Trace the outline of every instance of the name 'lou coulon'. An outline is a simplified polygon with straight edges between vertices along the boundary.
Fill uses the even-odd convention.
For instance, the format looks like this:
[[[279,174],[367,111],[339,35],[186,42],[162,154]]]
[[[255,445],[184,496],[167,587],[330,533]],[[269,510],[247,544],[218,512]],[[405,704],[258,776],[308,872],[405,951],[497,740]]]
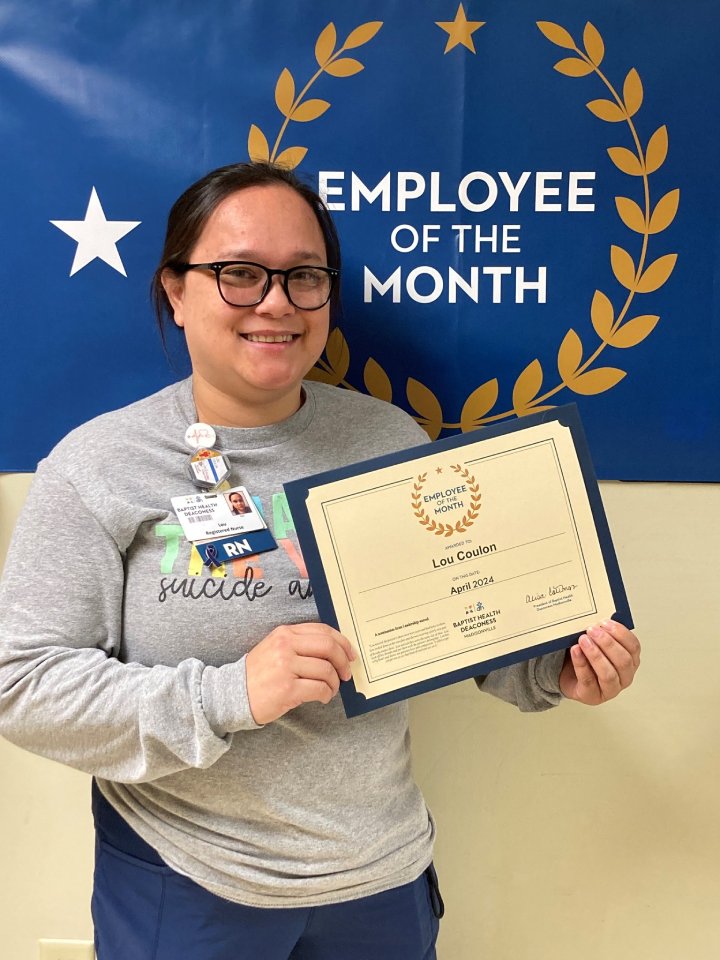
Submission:
[[[454,556],[432,558],[432,564],[435,569],[441,568],[455,563],[456,561],[461,562],[490,554],[497,551],[497,547],[494,543],[487,545],[480,545],[469,550],[460,549]]]

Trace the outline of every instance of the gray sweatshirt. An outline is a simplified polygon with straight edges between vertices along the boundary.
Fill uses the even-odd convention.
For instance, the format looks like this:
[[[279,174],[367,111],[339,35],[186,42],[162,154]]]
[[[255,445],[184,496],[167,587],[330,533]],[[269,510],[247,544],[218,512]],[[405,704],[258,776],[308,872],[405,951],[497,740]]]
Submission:
[[[39,466],[13,538],[0,591],[0,734],[22,747],[93,774],[107,800],[171,867],[224,898],[260,907],[316,905],[366,896],[416,879],[431,860],[434,825],[411,774],[406,702],[348,720],[337,697],[331,704],[307,703],[265,727],[255,725],[248,704],[244,655],[277,625],[318,620],[282,482],[426,442],[425,434],[404,412],[379,400],[315,383],[305,383],[306,402],[289,421],[261,428],[216,428],[219,447],[232,463],[231,484],[245,486],[259,502],[280,549],[252,558],[235,560],[211,574],[182,534],[169,498],[195,492],[187,473],[186,429],[196,418],[189,379],[121,410],[101,416],[69,434]],[[541,710],[557,704],[560,653],[499,670],[480,681],[482,687],[525,710]]]

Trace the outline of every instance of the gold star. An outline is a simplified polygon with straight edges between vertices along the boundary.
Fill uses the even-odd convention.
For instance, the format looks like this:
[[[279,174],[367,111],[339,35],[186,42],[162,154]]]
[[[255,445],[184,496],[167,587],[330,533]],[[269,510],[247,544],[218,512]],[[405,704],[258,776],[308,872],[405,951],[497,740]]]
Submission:
[[[460,2],[454,22],[436,22],[437,25],[449,35],[444,52],[446,54],[456,46],[461,44],[475,54],[476,50],[471,35],[483,26],[485,22],[467,20],[463,5]]]
[[[437,475],[442,473],[442,467],[438,467],[436,470]]]

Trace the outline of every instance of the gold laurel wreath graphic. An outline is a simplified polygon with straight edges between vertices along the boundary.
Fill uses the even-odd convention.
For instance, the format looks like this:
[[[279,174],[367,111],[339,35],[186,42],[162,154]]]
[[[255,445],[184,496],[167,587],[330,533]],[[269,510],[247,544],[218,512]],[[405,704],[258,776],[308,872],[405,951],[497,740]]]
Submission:
[[[451,469],[460,475],[465,480],[472,495],[469,507],[463,517],[454,524],[439,523],[431,519],[422,506],[421,501],[421,494],[427,478],[427,473],[418,475],[417,480],[413,485],[413,491],[411,497],[414,515],[425,528],[437,536],[449,537],[454,534],[461,533],[469,529],[477,518],[481,504],[481,495],[475,477],[471,475],[467,469],[463,469],[461,465],[452,464]]]
[[[626,371],[612,366],[592,367],[606,347],[625,349],[636,346],[651,334],[660,316],[643,314],[626,319],[636,295],[654,292],[670,279],[678,254],[665,254],[647,265],[649,237],[668,229],[679,207],[680,189],[673,189],[652,205],[648,177],[659,170],[668,155],[668,134],[665,125],[658,128],[643,147],[633,119],[642,105],[644,93],[640,76],[634,67],[626,74],[621,95],[599,68],[605,56],[605,43],[594,24],[586,22],[581,50],[565,27],[546,21],[537,21],[538,29],[551,43],[575,54],[558,61],[553,68],[566,77],[578,78],[596,74],[613,98],[592,100],[585,105],[597,118],[610,123],[627,122],[635,150],[620,145],[607,148],[611,161],[623,174],[642,179],[642,206],[628,197],[615,197],[617,213],[626,227],[643,238],[637,264],[629,251],[611,244],[610,263],[614,277],[628,293],[617,314],[609,296],[596,288],[590,307],[590,322],[600,342],[588,356],[575,328],[568,329],[557,352],[558,384],[541,394],[545,374],[538,358],[532,360],[517,377],[512,390],[512,408],[493,414],[500,393],[497,377],[480,385],[465,399],[458,423],[445,423],[441,404],[432,390],[411,376],[406,383],[406,396],[418,422],[433,440],[446,428],[466,431],[497,421],[553,408],[547,401],[566,388],[579,395],[590,396],[610,390],[626,376]],[[363,45],[373,38],[383,24],[377,20],[357,26],[338,50],[334,24],[327,24],[315,43],[315,58],[320,67],[296,97],[294,77],[286,67],[276,83],[275,101],[284,119],[271,152],[263,131],[252,124],[247,147],[252,160],[267,160],[295,168],[307,154],[306,147],[290,147],[278,154],[280,143],[290,121],[305,122],[319,117],[331,106],[327,101],[302,99],[323,72],[338,77],[351,76],[364,68],[357,60],[340,56],[347,50]],[[350,348],[339,327],[330,334],[323,356],[306,376],[311,379],[358,391],[346,378],[350,367]],[[393,388],[387,372],[370,356],[362,372],[365,389],[370,395],[392,402]]]
[[[340,48],[336,50],[337,37],[335,25],[330,22],[318,36],[315,46],[315,57],[319,68],[297,96],[295,79],[287,67],[282,70],[275,86],[275,104],[284,118],[271,151],[268,140],[262,130],[255,124],[251,125],[248,138],[248,153],[252,161],[272,162],[293,169],[301,163],[307,153],[308,148],[303,146],[291,146],[278,154],[281,141],[291,121],[298,122],[309,122],[322,116],[332,105],[324,99],[304,99],[312,86],[324,72],[334,77],[347,77],[355,75],[364,69],[364,65],[354,58],[341,56],[345,51],[358,48],[371,40],[384,24],[380,21],[369,21],[352,30]]]

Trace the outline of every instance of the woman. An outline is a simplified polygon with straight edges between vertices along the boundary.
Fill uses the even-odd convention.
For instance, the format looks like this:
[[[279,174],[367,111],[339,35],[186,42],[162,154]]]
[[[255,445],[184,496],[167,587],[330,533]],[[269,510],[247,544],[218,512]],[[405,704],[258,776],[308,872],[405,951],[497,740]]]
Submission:
[[[15,743],[94,774],[93,803],[98,841],[93,908],[99,960],[376,960],[432,960],[441,905],[431,861],[434,826],[410,771],[406,704],[393,705],[348,722],[335,695],[355,656],[346,638],[317,619],[281,483],[364,458],[369,436],[378,455],[419,444],[426,436],[407,415],[379,400],[302,380],[324,349],[341,260],[332,221],[318,196],[285,170],[254,164],[219,168],[189,188],[171,210],[163,258],[153,283],[156,307],[185,332],[193,377],[119,411],[104,415],[71,433],[38,468],[6,565],[0,646],[0,732]],[[185,434],[194,423],[213,425],[215,449],[229,467],[228,485],[244,487],[260,506],[279,548],[210,572],[184,537],[170,500],[194,493]],[[589,704],[607,699],[631,682],[639,657],[636,637],[617,623],[595,627],[571,650],[498,671],[481,681],[484,688],[529,710],[547,709],[565,695]],[[37,589],[35,555],[47,549],[51,529],[54,577]]]
[[[238,491],[234,491],[226,495],[227,502],[230,507],[231,514],[236,515],[244,515],[250,512],[250,509],[242,493]]]

